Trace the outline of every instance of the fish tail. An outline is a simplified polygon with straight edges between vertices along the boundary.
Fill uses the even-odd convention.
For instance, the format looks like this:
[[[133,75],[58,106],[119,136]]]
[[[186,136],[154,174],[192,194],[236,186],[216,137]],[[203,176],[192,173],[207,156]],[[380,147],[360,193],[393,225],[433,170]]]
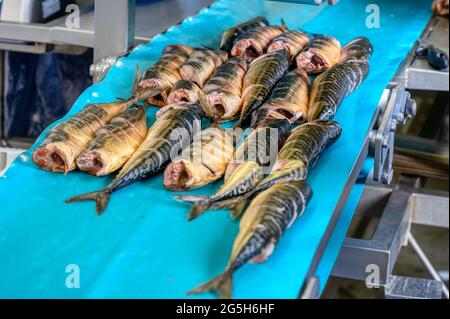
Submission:
[[[110,196],[110,191],[106,189],[104,190],[98,191],[80,195],[70,198],[65,201],[67,203],[71,203],[81,201],[85,201],[92,200],[96,202],[96,209],[97,215],[101,215],[104,211],[105,210],[109,200]]]
[[[185,202],[193,204],[194,206],[191,210],[188,215],[188,221],[191,221],[198,217],[204,213],[210,208],[212,203],[209,197],[205,196],[197,195],[181,194],[183,195],[177,195],[173,196],[174,199],[180,202]]]
[[[216,292],[220,298],[225,299],[231,299],[232,279],[232,272],[230,268],[222,274],[193,289],[188,292],[189,295],[212,291]]]
[[[195,204],[195,205],[190,211],[187,218],[189,222],[195,219],[206,212],[207,211],[208,211],[211,206],[210,202],[206,204]]]
[[[244,210],[247,205],[247,201],[245,198],[237,202],[235,206],[231,208],[232,212],[231,213],[231,218],[234,220],[240,217],[242,214]]]

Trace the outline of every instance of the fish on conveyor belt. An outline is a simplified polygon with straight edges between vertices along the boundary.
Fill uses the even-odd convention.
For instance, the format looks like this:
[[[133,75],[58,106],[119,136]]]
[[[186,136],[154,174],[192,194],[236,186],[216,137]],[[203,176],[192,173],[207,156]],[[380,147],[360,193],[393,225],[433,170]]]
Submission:
[[[242,102],[243,79],[247,71],[247,64],[245,60],[239,57],[232,57],[219,67],[216,72],[206,83],[203,88],[204,96],[201,96],[201,103],[204,108],[205,115],[215,122],[220,121],[227,121],[232,120],[240,113]]]
[[[268,47],[272,40],[288,30],[283,26],[275,26],[267,26],[257,27],[250,30],[242,34],[236,41],[231,51],[231,56],[239,56],[250,62],[256,58],[266,53]]]
[[[262,17],[256,17],[252,19],[247,21],[246,21],[228,29],[223,33],[220,45],[220,49],[225,51],[230,52],[236,39],[244,33],[249,30],[257,27],[268,26],[270,25],[266,18]]]
[[[267,52],[271,52],[276,51],[283,49],[287,50],[291,61],[310,43],[310,37],[305,33],[301,31],[297,30],[290,30],[274,38],[268,47]]]
[[[96,202],[96,208],[97,214],[101,214],[105,209],[111,194],[120,189],[131,184],[149,177],[164,168],[169,163],[173,151],[182,148],[185,143],[190,143],[196,130],[201,127],[201,118],[202,110],[200,105],[185,103],[181,103],[177,107],[169,106],[169,111],[160,113],[155,122],[148,131],[146,138],[129,160],[124,165],[116,177],[105,189],[71,198],[66,201],[68,203],[87,200],[92,200]]]
[[[190,203],[194,205],[188,216],[188,220],[192,220],[199,216],[208,210],[216,210],[224,208],[233,207],[236,199],[252,190],[264,176],[264,169],[271,169],[266,167],[276,160],[277,152],[286,139],[289,134],[291,129],[291,125],[289,121],[285,119],[268,121],[252,131],[237,149],[232,160],[228,165],[226,170],[224,183],[219,190],[209,197],[205,196],[185,194],[173,196],[177,201]],[[274,155],[272,159],[270,155]]]
[[[373,52],[373,47],[369,40],[365,37],[357,37],[348,43],[342,48],[339,63],[351,62],[352,61],[369,60],[369,59]]]
[[[288,181],[292,181],[305,180],[311,167],[316,163],[320,154],[326,149],[336,142],[342,133],[342,129],[338,123],[333,121],[328,121],[318,120],[316,121],[308,122],[297,127],[293,130],[278,154],[278,158],[269,175],[266,177],[255,186],[251,193],[245,196],[250,197],[268,188],[277,183]],[[236,214],[239,214],[239,209],[237,209]]]
[[[246,263],[262,263],[266,261],[273,252],[278,242],[284,233],[303,213],[308,202],[312,195],[312,191],[305,181],[293,181],[289,182],[280,183],[259,194],[254,198],[241,219],[239,226],[239,232],[234,242],[229,261],[225,269],[224,273],[201,285],[188,292],[188,294],[196,294],[211,291],[216,292],[220,298],[230,299],[232,295],[232,279],[233,273]]]
[[[123,112],[129,107],[130,103],[134,103],[134,97],[127,100],[109,103],[99,103],[87,105],[85,108],[64,122],[57,125],[48,132],[44,141],[33,153],[32,158],[37,165],[43,169],[54,172],[61,172],[68,173],[76,168],[76,160],[80,154],[88,148],[89,143],[95,136],[96,131],[106,125],[110,120]]]
[[[253,113],[252,118],[252,127],[256,127],[266,120],[270,119],[283,117],[291,121],[291,123],[299,122],[303,122],[306,118],[308,108],[309,96],[308,88],[310,83],[308,76],[304,70],[300,69],[296,69],[283,76],[275,86],[269,98],[260,109]]]
[[[228,58],[228,52],[220,50],[202,49],[195,49],[187,61],[180,69],[180,74],[183,80],[189,80],[195,83],[202,89],[205,83],[218,67],[220,67]]]
[[[243,86],[241,114],[237,126],[241,127],[247,123],[251,118],[252,113],[262,106],[262,105],[269,96],[272,89],[285,73],[288,69],[289,65],[289,57],[286,50],[281,50],[265,54],[252,61],[244,78]]]
[[[80,170],[98,176],[102,176],[107,175],[121,168],[136,150],[145,138],[148,130],[146,120],[145,108],[141,107],[133,107],[114,118],[104,127],[96,131],[96,138],[90,142],[88,149],[79,156],[77,160],[77,165]]]
[[[341,53],[341,46],[339,41],[333,37],[324,35],[315,36],[310,45],[303,51],[298,55],[296,59],[297,67],[305,70],[308,74],[313,73],[320,73],[333,66],[339,61]]]
[[[197,188],[217,180],[222,177],[229,162],[232,160],[234,151],[232,137],[223,129],[215,127],[209,127],[196,135],[192,144],[182,152],[181,156],[173,160],[166,168],[164,172],[164,186],[168,189],[174,191],[179,191]]]
[[[369,63],[368,59],[372,51],[372,45],[364,38],[359,38],[349,44],[348,48],[343,51],[343,58],[342,63],[336,65],[320,75],[314,80],[311,91],[307,117],[309,121],[320,119],[332,119],[344,98],[355,90],[365,79],[369,72]]]
[[[169,45],[164,48],[163,53],[159,60],[148,69],[139,83],[138,92],[138,99],[147,101],[149,104],[157,106],[165,106],[167,103],[167,97],[171,89],[176,82],[181,79],[180,69],[188,60],[195,49],[185,45]]]
[[[178,80],[174,85],[167,99],[167,104],[173,104],[181,102],[198,103],[200,96],[202,92],[201,88],[195,83],[191,81],[187,80]]]

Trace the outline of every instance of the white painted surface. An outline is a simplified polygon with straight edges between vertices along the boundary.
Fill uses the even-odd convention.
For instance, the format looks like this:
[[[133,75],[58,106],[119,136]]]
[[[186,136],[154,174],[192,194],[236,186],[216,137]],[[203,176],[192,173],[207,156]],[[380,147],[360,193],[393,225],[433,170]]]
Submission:
[[[15,159],[18,156],[23,152],[26,151],[21,149],[7,148],[1,148],[0,146],[0,176],[1,176],[5,173],[7,169]]]

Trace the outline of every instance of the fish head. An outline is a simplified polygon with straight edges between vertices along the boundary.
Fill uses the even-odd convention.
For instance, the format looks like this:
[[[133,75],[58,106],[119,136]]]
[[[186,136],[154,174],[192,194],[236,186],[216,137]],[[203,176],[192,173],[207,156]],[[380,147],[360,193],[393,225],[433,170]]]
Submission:
[[[373,47],[371,43],[368,38],[364,37],[357,37],[351,41],[343,47],[341,52],[340,63],[347,62],[345,61],[353,60],[368,59],[372,55],[373,51]]]

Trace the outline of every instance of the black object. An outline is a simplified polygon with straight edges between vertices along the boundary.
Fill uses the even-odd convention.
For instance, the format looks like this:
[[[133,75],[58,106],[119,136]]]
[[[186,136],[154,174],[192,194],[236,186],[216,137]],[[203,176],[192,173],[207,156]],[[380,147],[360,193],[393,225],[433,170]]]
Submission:
[[[5,110],[5,138],[20,138],[24,137],[31,138],[37,137],[47,126],[67,113],[73,103],[84,90],[92,84],[92,79],[89,74],[89,68],[92,61],[92,49],[82,55],[43,54],[39,55],[26,53],[8,52],[6,61],[9,71],[6,77],[7,84]]]
[[[42,21],[40,21],[44,23],[48,22],[65,15],[66,13],[66,8],[71,4],[77,4],[76,1],[72,0],[40,0],[42,1],[41,5],[42,11]]]
[[[425,58],[426,57],[430,66],[438,70],[443,70],[448,68],[448,55],[443,51],[437,48],[436,48],[432,45],[421,44],[417,49],[415,53],[417,57]]]
[[[428,61],[431,66],[438,70],[448,69],[448,55],[443,51],[437,48],[431,47],[428,51]]]

